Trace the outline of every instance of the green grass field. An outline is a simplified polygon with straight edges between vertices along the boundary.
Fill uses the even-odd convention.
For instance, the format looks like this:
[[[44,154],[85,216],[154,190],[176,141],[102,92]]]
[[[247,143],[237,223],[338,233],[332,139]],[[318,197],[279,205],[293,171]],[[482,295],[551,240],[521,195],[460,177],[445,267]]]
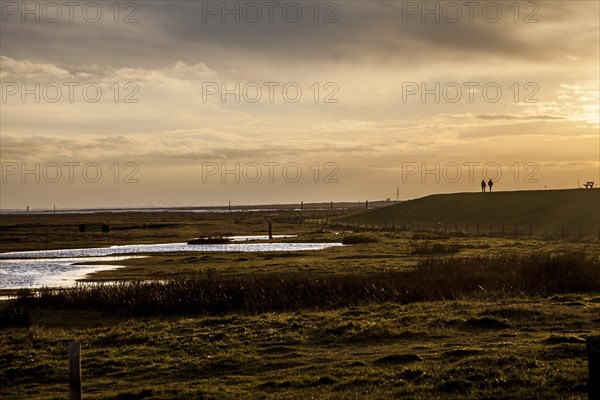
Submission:
[[[206,214],[172,213],[107,213],[76,215],[3,215],[0,233],[0,251],[103,246],[114,244],[180,242],[202,234],[266,234],[268,220],[274,220],[275,233],[299,235],[285,240],[303,242],[350,242],[356,244],[319,251],[291,253],[171,253],[123,261],[124,268],[98,272],[86,278],[90,282],[121,281],[120,286],[96,286],[69,291],[42,290],[37,297],[23,292],[19,302],[0,302],[0,399],[62,399],[68,397],[67,342],[75,340],[82,344],[83,397],[91,399],[351,398],[462,399],[586,399],[587,365],[585,337],[600,334],[600,253],[597,237],[574,240],[544,240],[536,238],[457,235],[435,232],[363,231],[311,223],[320,215],[306,214],[304,223],[296,213],[281,212]],[[368,212],[382,216],[427,202],[482,195],[478,193],[430,197],[405,203]],[[566,223],[580,212],[570,204],[540,200],[549,214]],[[539,191],[554,198],[595,197],[599,191]],[[109,235],[98,231],[102,222],[112,226]],[[88,225],[85,233],[78,232],[80,222]],[[453,210],[457,219],[467,211]],[[528,196],[538,196],[538,192],[519,192]],[[505,208],[504,219],[513,218]]]

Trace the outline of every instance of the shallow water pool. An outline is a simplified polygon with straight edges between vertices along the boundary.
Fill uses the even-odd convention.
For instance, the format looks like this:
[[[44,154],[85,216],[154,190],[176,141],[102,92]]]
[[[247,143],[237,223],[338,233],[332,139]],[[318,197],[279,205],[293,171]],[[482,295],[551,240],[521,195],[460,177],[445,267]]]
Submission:
[[[233,242],[228,244],[200,245],[189,245],[185,243],[179,243],[132,245],[122,245],[98,248],[69,249],[28,251],[0,253],[0,289],[37,288],[44,286],[71,286],[88,274],[97,271],[119,268],[123,267],[112,263],[127,259],[140,257],[135,254],[144,254],[178,252],[268,252],[291,251],[309,251],[341,246],[341,243],[246,243],[253,240],[262,240],[266,237],[248,236],[232,237]],[[77,265],[85,262],[107,262],[102,265]]]

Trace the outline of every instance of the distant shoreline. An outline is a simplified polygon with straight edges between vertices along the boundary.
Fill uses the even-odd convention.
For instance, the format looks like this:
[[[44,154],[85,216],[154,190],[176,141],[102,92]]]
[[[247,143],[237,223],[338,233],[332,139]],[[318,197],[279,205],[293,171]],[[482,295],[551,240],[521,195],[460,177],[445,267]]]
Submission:
[[[38,209],[30,209],[28,213],[25,209],[0,209],[0,215],[25,215],[69,214],[117,213],[140,212],[179,212],[202,213],[241,212],[298,211],[326,211],[331,210],[333,205],[333,210],[342,210],[365,209],[365,201],[358,202],[340,202],[304,203],[249,205],[215,206],[159,207],[136,207],[130,208],[126,207],[88,208],[79,208],[55,209],[50,208]],[[377,201],[368,201],[369,207],[378,207],[395,203],[394,201],[379,200]]]

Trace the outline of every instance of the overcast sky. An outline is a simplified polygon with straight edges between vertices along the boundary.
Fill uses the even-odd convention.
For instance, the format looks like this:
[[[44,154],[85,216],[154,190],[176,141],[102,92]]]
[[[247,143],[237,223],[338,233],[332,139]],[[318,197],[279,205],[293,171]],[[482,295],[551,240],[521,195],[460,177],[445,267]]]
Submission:
[[[2,191],[1,208],[175,205],[204,205],[381,199],[399,196],[401,200],[439,192],[478,191],[481,178],[497,178],[497,191],[576,187],[578,181],[600,181],[599,72],[600,25],[598,1],[474,2],[341,1],[251,2],[150,1],[124,2],[80,2],[70,8],[62,2],[2,2],[0,37]]]

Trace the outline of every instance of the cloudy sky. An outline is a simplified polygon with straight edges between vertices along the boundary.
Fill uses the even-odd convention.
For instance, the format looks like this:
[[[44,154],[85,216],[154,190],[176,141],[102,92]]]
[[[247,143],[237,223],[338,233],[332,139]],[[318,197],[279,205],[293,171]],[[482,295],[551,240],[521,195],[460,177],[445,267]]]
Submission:
[[[598,1],[474,2],[430,1],[242,2],[166,1],[102,2],[1,2],[0,42],[2,191],[0,208],[124,206],[209,205],[378,199],[405,199],[440,192],[477,191],[482,178],[496,179],[495,190],[570,188],[586,181],[600,182],[599,71],[599,5]]]

